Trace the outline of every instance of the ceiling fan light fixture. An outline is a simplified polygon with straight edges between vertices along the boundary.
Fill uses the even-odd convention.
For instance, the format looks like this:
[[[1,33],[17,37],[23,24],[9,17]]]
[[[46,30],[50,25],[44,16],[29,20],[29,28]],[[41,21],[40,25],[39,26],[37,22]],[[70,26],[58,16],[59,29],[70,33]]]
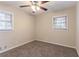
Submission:
[[[48,1],[39,1],[41,2],[37,1],[30,1],[31,5],[24,5],[20,6],[21,8],[24,7],[31,7],[31,8],[34,14],[36,11],[42,10],[47,11],[48,9],[44,7],[41,6],[41,4],[43,4],[47,2]]]
[[[35,12],[40,10],[40,7],[36,5],[32,5],[31,7],[33,11],[34,12]]]
[[[36,12],[36,6],[32,5],[31,7],[34,12]]]
[[[36,8],[39,12],[40,9],[41,8],[37,6]]]

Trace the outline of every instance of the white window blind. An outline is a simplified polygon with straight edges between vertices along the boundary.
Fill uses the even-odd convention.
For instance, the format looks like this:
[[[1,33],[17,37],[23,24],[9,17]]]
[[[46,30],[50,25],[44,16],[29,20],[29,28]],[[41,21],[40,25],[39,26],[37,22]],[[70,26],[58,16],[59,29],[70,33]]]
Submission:
[[[68,20],[67,22],[67,16],[61,16],[59,17],[54,17],[53,20],[53,24],[55,29],[61,29],[66,30],[67,28],[68,22],[67,24]]]
[[[10,13],[4,12],[0,12],[0,30],[12,30],[12,14]]]

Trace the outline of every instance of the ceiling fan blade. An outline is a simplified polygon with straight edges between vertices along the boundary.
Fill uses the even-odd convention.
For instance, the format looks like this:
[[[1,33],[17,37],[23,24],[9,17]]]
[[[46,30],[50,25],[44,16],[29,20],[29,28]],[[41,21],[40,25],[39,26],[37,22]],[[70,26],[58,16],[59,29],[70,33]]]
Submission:
[[[41,9],[45,11],[47,11],[49,9],[39,6],[40,8]]]
[[[50,1],[41,1],[41,5],[42,4],[49,2]]]
[[[19,6],[22,7],[30,7],[30,5],[21,5],[23,6]]]

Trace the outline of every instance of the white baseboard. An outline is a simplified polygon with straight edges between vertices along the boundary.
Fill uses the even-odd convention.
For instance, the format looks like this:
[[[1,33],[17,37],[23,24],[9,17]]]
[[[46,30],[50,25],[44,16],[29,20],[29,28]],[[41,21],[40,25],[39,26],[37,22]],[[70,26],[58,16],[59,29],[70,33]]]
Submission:
[[[25,42],[21,44],[16,45],[12,47],[6,49],[2,51],[0,51],[0,53],[2,53],[10,50],[17,47],[21,46],[30,42],[34,41],[35,40],[32,40]]]
[[[46,42],[49,43],[58,45],[66,47],[72,48],[76,49],[76,47],[65,45],[57,43],[50,42],[42,40],[35,39],[38,41]]]
[[[78,56],[79,56],[79,50],[76,48]]]
[[[21,46],[30,42],[34,41],[35,40],[31,40],[26,42],[25,42],[21,44],[16,45],[12,47],[6,49],[2,51],[0,51],[0,53],[2,53],[10,50],[17,47]],[[49,43],[58,45],[68,47],[73,48],[77,49],[74,47],[69,46],[56,43],[49,42],[47,41],[39,40],[35,39],[38,41],[46,42]],[[77,52],[78,52],[78,51],[77,50]]]

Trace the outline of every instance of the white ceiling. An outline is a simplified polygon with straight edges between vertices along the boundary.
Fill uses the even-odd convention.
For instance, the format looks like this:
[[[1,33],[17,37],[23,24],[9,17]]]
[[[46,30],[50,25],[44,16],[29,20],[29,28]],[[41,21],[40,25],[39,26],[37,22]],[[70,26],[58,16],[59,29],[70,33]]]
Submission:
[[[76,3],[75,1],[52,1],[48,2],[44,4],[40,5],[48,9],[47,13],[48,12],[53,11],[56,11],[68,8],[73,6],[77,4]],[[29,7],[25,8],[27,7],[23,8],[18,7],[21,5],[29,5],[31,3],[28,1],[3,1],[5,2],[0,2],[2,3],[9,4],[19,8],[26,12],[30,14],[35,15],[42,13],[46,13],[44,12],[46,11],[40,10],[35,13],[36,14],[32,13],[32,9]]]

